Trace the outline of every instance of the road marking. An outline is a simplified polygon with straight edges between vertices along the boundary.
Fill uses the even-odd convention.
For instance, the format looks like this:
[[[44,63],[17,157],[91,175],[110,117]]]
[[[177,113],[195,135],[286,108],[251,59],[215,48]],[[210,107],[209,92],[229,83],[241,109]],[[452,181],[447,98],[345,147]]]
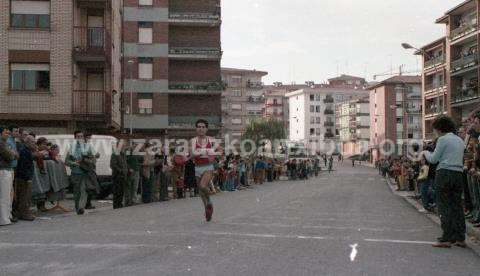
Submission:
[[[382,239],[364,239],[364,241],[371,242],[381,242],[390,243],[409,244],[421,244],[430,245],[434,244],[434,242],[424,241],[418,241],[400,240]]]
[[[358,252],[357,249],[358,244],[354,244],[349,246],[353,249],[352,250],[350,254],[350,258],[351,262],[354,262]]]

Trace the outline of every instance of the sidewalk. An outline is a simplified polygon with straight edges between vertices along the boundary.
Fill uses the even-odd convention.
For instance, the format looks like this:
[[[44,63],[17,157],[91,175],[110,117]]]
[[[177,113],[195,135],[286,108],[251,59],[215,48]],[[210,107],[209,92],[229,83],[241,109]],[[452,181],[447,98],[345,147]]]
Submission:
[[[396,185],[394,181],[388,177],[386,177],[386,182],[389,187],[394,194],[402,198],[420,212],[427,216],[431,220],[440,226],[440,221],[439,216],[435,214],[427,211],[423,207],[421,203],[415,199],[415,193],[410,191],[396,191]],[[466,241],[469,247],[473,249],[480,256],[480,229],[472,227],[474,226],[466,220],[467,232],[468,237]]]

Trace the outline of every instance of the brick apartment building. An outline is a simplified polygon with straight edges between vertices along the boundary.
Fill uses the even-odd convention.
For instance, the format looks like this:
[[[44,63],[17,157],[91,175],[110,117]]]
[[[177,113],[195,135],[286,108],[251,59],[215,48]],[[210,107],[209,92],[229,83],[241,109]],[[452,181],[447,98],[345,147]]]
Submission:
[[[250,121],[256,118],[261,118],[264,113],[264,86],[261,78],[265,76],[269,73],[263,71],[227,68],[222,68],[222,80],[226,85],[226,89],[222,94],[222,109],[223,135],[228,135],[234,139],[239,139]]]
[[[120,58],[121,34],[121,1],[51,0],[22,1],[16,0],[0,0],[0,124],[16,124],[39,133],[65,133],[76,128],[91,129],[100,132],[111,133],[120,129],[120,100],[121,80]]]
[[[380,146],[384,146],[395,154],[400,154],[410,142],[422,140],[422,107],[421,76],[394,76],[369,87],[370,95],[370,137],[371,159],[372,163],[382,157],[379,150]],[[395,147],[390,149],[385,145],[385,141],[392,141]]]
[[[220,11],[220,0],[124,0],[123,30],[124,66],[124,96],[123,100],[125,112],[123,123],[126,130],[132,126],[134,133],[162,136],[167,135],[174,138],[193,136],[195,129],[194,123],[199,118],[208,119],[212,136],[219,133],[221,121],[221,93],[223,89],[220,65],[222,55],[220,37],[221,16]]]
[[[423,47],[417,54],[423,54],[423,99],[425,107],[424,112],[424,138],[433,139],[432,121],[438,115],[443,113],[451,115],[459,124],[465,120],[473,111],[479,107],[480,100],[479,87],[479,77],[480,73],[478,64],[479,58],[478,52],[479,34],[479,18],[480,0],[470,0],[462,3],[448,11],[435,22],[441,24],[445,24],[446,30],[446,36]]]
[[[14,123],[41,133],[66,133],[78,128],[109,134],[132,130],[135,135],[186,137],[194,135],[194,121],[200,117],[207,119],[211,123],[212,135],[220,130],[221,114],[220,98],[223,87],[221,82],[220,65],[222,54],[220,42],[220,31],[221,21],[219,0],[53,0],[0,0],[0,69],[0,123],[8,125]]]

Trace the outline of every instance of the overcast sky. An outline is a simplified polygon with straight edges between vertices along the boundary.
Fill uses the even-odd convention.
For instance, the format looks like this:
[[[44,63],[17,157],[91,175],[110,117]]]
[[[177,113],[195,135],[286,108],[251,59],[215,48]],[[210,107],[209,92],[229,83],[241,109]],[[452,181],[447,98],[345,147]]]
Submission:
[[[222,0],[222,45],[224,53],[222,66],[269,71],[269,75],[264,80],[269,84],[275,81],[303,83],[309,79],[318,83],[336,75],[343,73],[360,76],[372,80],[373,75],[388,72],[393,67],[397,73],[400,64],[406,64],[406,71],[420,70],[420,60],[409,51],[402,49],[400,45],[404,41],[419,47],[439,38],[445,34],[445,26],[433,23],[447,11],[465,0]]]

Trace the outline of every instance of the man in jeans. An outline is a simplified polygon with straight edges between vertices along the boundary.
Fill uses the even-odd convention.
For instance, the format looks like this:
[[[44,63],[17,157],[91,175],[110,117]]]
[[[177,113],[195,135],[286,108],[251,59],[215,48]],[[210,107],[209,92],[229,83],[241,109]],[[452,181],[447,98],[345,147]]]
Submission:
[[[15,159],[15,152],[9,148],[7,144],[7,140],[10,136],[10,132],[7,128],[0,127],[0,226],[7,225],[11,224],[11,213],[12,201],[11,195],[13,184],[13,176],[12,163]]]

